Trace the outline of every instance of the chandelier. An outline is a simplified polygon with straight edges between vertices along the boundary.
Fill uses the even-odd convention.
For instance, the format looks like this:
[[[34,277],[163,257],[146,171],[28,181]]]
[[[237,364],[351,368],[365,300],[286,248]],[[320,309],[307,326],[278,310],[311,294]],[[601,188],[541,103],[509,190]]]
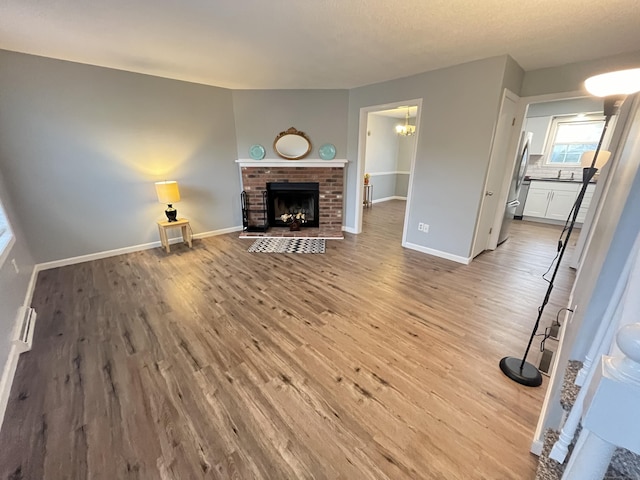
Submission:
[[[396,128],[396,133],[399,135],[406,136],[410,136],[415,134],[416,127],[414,125],[410,125],[409,122],[409,107],[407,107],[407,111],[405,119],[405,124],[403,125],[397,125]]]

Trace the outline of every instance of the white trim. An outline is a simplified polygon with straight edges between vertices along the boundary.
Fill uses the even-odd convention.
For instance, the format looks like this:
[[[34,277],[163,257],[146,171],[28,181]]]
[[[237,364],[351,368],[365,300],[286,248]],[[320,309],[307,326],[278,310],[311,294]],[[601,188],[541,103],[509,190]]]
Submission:
[[[9,398],[12,385],[17,367],[20,352],[18,346],[13,343],[10,348],[9,355],[3,369],[2,376],[0,379],[0,429],[1,429]]]
[[[37,280],[38,274],[40,270],[37,265],[34,265],[31,275],[30,280],[28,285],[23,304],[25,306],[31,306],[33,296]]]
[[[42,263],[37,264],[35,268],[39,271],[96,260],[124,254],[160,247],[162,243],[159,241],[142,244],[79,256]],[[219,235],[240,231],[242,230],[242,226],[236,226],[223,229],[195,234],[192,238],[199,239]],[[169,238],[169,244],[181,243],[183,241],[182,237]]]
[[[533,441],[530,448],[530,452],[539,457],[542,453],[543,447],[543,441],[538,440],[534,441]]]
[[[13,234],[9,228],[8,230],[4,232],[2,236],[4,237],[5,235],[9,237],[8,240],[4,246],[0,245],[0,269],[8,257],[14,244],[16,240]],[[1,236],[0,240],[2,240]]]
[[[256,160],[250,159],[239,159],[235,161],[241,167],[297,167],[320,168],[328,167],[339,168],[344,168],[348,161],[347,159],[335,159],[329,160],[313,159],[293,160],[271,159]]]
[[[392,200],[407,200],[407,197],[399,196],[389,196],[391,197],[386,197],[378,199],[372,201],[373,204],[379,203]]]
[[[401,106],[412,105],[417,105],[416,122],[416,140],[413,146],[413,155],[411,160],[410,177],[407,199],[411,199],[412,183],[411,179],[414,171],[417,152],[417,148],[420,131],[420,126],[423,98],[417,98],[415,99],[378,105],[374,105],[360,108],[359,114],[358,135],[358,145],[356,165],[356,171],[357,179],[364,179],[365,169],[365,153],[367,138],[367,132],[368,114]],[[362,230],[363,205],[361,201],[354,202],[355,213],[354,217],[355,229],[354,233],[359,234]],[[405,218],[402,241],[406,241],[408,226],[408,214],[410,210],[410,200],[408,200],[405,210]],[[356,181],[355,199],[363,199],[363,181]]]
[[[235,227],[230,227],[222,229],[194,234],[192,236],[193,239],[201,239],[214,236],[222,235],[235,232],[242,231],[243,227],[241,226],[233,226]],[[182,241],[182,237],[178,237],[177,240]]]
[[[575,113],[568,115],[558,115],[552,116],[547,137],[545,140],[543,155],[544,160],[543,165],[547,167],[560,168],[566,167],[567,168],[581,167],[581,162],[565,163],[551,163],[551,156],[558,132],[560,124],[564,124],[569,123],[573,124],[602,123],[604,129],[605,118],[604,114],[591,114],[579,119]],[[608,151],[611,133],[615,127],[615,123],[610,130],[609,128],[601,147],[602,149]]]
[[[392,175],[404,174],[402,175],[409,175],[411,171],[389,171],[385,172],[368,172],[371,177],[377,176]]]
[[[557,347],[553,358],[553,362],[550,369],[550,379],[547,385],[545,395],[541,409],[541,412],[545,412],[554,401],[554,397],[553,384],[555,376],[558,375],[558,366],[560,361],[564,340],[566,325],[570,323],[577,310],[578,304],[572,307],[573,299],[573,292],[575,288],[575,282],[574,282],[563,320],[561,324]],[[544,419],[542,414],[539,416],[530,450],[533,453],[539,456],[541,454],[537,452],[538,444],[542,445],[544,442],[544,434],[547,427],[544,424]],[[564,369],[562,375],[564,379]],[[540,445],[540,453],[542,448]],[[572,313],[569,309],[573,310]]]
[[[449,260],[466,265],[470,264],[472,259],[471,257],[464,257],[456,255],[450,254],[450,253],[438,250],[407,242],[403,242],[402,245],[403,247],[414,250],[431,255]]]
[[[8,256],[15,242],[15,235],[11,226],[7,215],[1,201],[0,204],[0,267],[1,269]]]
[[[342,231],[344,231],[348,233],[354,234],[358,234],[360,232],[357,232],[355,228],[346,226],[342,226]]]
[[[565,225],[566,221],[551,219],[541,217],[523,216],[521,220],[526,221],[562,226]],[[583,224],[579,222],[576,222],[574,228],[581,229]]]

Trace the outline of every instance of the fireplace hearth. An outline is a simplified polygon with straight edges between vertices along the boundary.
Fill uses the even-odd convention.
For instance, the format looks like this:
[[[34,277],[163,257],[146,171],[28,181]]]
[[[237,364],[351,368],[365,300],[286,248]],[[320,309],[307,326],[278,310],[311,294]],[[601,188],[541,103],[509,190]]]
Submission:
[[[267,196],[267,216],[269,224],[276,227],[284,227],[288,225],[280,219],[281,215],[289,213],[290,214],[304,213],[307,222],[301,225],[304,227],[319,227],[319,183],[315,182],[270,182],[266,184]]]

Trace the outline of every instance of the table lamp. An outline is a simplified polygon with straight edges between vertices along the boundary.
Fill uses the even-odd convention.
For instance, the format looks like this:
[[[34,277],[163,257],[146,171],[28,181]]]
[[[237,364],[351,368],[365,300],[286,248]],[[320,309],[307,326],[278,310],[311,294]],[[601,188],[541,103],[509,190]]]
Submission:
[[[155,185],[157,195],[159,203],[165,204],[169,205],[165,212],[169,222],[173,222],[177,221],[177,210],[173,208],[172,204],[180,201],[180,195],[178,185],[176,181],[164,181],[160,182],[156,182]]]

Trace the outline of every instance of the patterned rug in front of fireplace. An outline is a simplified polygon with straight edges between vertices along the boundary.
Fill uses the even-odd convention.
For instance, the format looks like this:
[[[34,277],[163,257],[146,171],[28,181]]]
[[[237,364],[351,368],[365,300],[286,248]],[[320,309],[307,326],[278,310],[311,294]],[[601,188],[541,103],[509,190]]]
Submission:
[[[321,254],[325,253],[325,239],[309,238],[264,238],[256,240],[248,250],[251,253],[300,253]]]

